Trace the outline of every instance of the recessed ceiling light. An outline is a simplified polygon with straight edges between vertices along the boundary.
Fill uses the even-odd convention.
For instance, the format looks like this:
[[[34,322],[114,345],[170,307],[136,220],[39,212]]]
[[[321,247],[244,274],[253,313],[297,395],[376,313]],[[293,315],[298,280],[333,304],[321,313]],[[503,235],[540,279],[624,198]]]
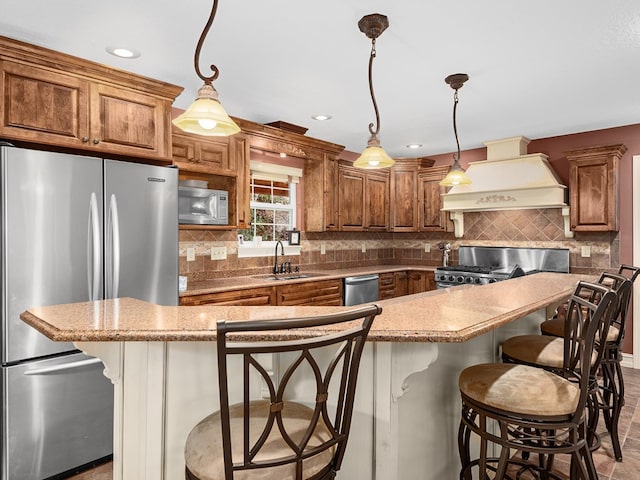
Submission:
[[[417,149],[423,146],[421,145],[423,144],[409,144],[405,146],[410,149]]]
[[[315,120],[322,121],[330,120],[332,117],[331,115],[321,114],[317,115],[313,115],[311,118]]]
[[[106,51],[111,54],[118,57],[123,58],[131,59],[140,57],[141,53],[135,50],[123,47],[106,47]]]

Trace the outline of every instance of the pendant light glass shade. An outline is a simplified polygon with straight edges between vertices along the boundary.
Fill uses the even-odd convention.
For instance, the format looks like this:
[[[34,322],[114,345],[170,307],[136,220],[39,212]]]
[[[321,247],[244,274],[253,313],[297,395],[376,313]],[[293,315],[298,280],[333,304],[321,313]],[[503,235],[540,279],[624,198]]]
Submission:
[[[458,163],[457,159],[455,159],[454,164],[450,167],[449,171],[443,180],[438,184],[444,186],[467,185],[473,183],[466,174],[464,169]]]
[[[194,56],[194,66],[197,76],[204,81],[204,85],[198,90],[198,97],[185,112],[171,122],[177,127],[186,132],[206,136],[229,136],[240,132],[240,128],[228,115],[218,100],[218,93],[213,86],[213,82],[219,76],[219,70],[213,63],[210,67],[213,73],[207,77],[200,71],[199,59],[202,46],[214,20],[217,10],[218,0],[213,0],[211,12],[197,44]]]
[[[228,115],[219,101],[217,92],[213,86],[209,84],[205,84],[198,90],[198,97],[189,107],[185,112],[173,120],[173,124],[185,132],[206,136],[229,136],[240,132],[240,128]]]
[[[354,167],[366,169],[374,169],[387,168],[393,166],[395,162],[385,151],[381,146],[377,138],[374,134],[369,141],[367,146],[360,156],[354,163]]]

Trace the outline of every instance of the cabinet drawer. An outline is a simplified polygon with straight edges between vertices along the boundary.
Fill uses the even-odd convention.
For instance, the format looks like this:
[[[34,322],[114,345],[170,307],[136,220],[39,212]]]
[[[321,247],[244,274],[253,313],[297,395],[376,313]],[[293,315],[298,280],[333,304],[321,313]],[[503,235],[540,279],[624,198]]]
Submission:
[[[277,305],[295,305],[338,306],[342,305],[343,287],[342,280],[324,280],[319,281],[282,285],[277,287]]]
[[[186,296],[180,298],[180,305],[185,306],[193,306],[210,304],[223,305],[250,306],[254,306],[275,305],[275,287],[264,287],[260,288],[215,293],[198,295]]]

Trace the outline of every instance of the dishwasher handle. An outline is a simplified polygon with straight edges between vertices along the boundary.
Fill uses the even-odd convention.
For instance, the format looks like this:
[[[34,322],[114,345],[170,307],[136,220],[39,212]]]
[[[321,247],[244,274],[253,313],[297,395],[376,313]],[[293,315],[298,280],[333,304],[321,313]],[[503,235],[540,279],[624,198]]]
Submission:
[[[369,275],[366,275],[350,277],[345,277],[343,282],[347,285],[353,285],[361,283],[373,281],[377,281],[379,279],[379,275],[377,274],[373,274]]]

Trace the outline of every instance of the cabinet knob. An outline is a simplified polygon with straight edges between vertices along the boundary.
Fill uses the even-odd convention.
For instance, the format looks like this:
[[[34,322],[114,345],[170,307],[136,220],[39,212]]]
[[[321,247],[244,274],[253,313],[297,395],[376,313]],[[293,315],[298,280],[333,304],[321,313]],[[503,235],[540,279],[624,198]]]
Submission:
[[[83,143],[87,143],[89,140],[89,138],[85,136],[86,137],[82,137],[82,139],[81,139]]]
[[[94,138],[92,142],[95,146],[96,145],[100,143],[100,140],[96,138]]]

